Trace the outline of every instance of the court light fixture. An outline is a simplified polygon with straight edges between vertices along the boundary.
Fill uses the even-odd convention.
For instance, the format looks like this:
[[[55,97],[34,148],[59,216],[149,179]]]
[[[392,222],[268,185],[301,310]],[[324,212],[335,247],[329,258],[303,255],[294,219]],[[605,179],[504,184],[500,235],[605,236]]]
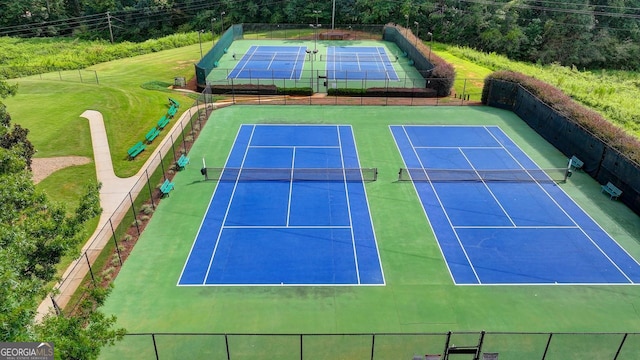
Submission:
[[[215,34],[214,25],[217,20],[216,16],[211,19],[211,26],[212,40],[212,44],[215,45]]]
[[[202,60],[203,56],[203,51],[202,47],[201,34],[205,33],[204,32],[202,29],[198,31],[198,35],[200,48],[200,57]]]

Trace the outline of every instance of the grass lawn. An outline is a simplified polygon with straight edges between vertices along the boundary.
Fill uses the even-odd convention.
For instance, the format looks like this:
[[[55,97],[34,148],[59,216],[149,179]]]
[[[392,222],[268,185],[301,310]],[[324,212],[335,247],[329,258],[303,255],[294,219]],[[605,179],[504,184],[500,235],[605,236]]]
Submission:
[[[168,95],[187,105],[194,101],[186,95],[168,90],[150,90],[144,85],[153,82],[163,82],[169,86],[175,76],[191,77],[194,63],[199,55],[199,45],[192,45],[186,47],[97,65],[90,68],[98,73],[99,85],[55,80],[40,80],[39,76],[9,80],[10,84],[19,83],[18,95],[3,100],[14,122],[30,130],[29,137],[38,152],[34,155],[41,158],[71,155],[93,157],[93,152],[88,121],[80,116],[85,110],[97,110],[103,114],[115,171],[118,176],[127,177],[136,173],[160,140],[158,139],[133,161],[127,161],[127,149],[138,141],[143,140],[146,133],[168,109]],[[70,167],[58,171],[38,184],[37,189],[47,192],[51,200],[65,204],[70,211],[75,208],[87,184],[96,182],[95,164],[92,162],[86,165]],[[88,222],[84,229],[88,238],[93,232],[98,222],[97,218]],[[62,261],[59,267],[62,271],[71,260],[71,256]],[[185,107],[175,116],[180,116]]]

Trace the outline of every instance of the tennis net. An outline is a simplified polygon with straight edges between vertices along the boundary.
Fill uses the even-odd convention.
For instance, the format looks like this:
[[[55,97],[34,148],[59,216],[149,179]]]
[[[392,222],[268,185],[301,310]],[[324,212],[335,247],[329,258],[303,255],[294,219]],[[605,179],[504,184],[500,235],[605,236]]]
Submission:
[[[250,54],[252,53],[244,54],[232,54],[232,58],[236,60],[260,61],[277,62],[294,62],[303,60],[307,54],[304,52],[299,53],[297,52],[281,52],[277,53],[266,53]]]
[[[385,54],[369,54],[347,53],[338,53],[340,54],[328,55],[320,55],[320,61],[335,62],[350,62],[354,63],[373,62],[381,63],[390,62],[395,62],[398,58],[391,59]]]
[[[207,180],[229,181],[233,182],[242,181],[322,181],[331,182],[335,181],[344,182],[352,182],[377,181],[378,168],[271,168],[203,168],[201,171]]]
[[[429,182],[538,182],[542,183],[547,182],[566,182],[567,178],[571,176],[571,171],[566,168],[542,169],[491,169],[485,170],[465,169],[461,169],[401,168],[398,174],[398,181]]]

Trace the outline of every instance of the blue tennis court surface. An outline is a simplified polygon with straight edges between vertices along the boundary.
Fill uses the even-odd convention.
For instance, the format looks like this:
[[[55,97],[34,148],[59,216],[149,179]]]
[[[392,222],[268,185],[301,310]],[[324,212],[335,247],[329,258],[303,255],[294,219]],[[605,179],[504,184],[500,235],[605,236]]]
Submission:
[[[326,60],[327,78],[334,80],[383,80],[398,81],[399,78],[386,52],[384,47],[330,46],[327,50]]]
[[[227,79],[283,79],[292,80],[301,78],[306,52],[306,47],[302,46],[266,46],[262,45],[258,46],[254,45],[242,56],[231,72],[227,75]]]
[[[590,217],[553,181],[529,181],[525,182],[497,181],[419,181],[414,184],[455,284],[637,284],[640,280],[640,265]],[[493,126],[391,126],[390,128],[407,168],[423,169],[426,177],[431,169],[464,169],[479,172],[490,169],[520,170],[525,169],[540,169],[500,128]]]
[[[337,181],[334,175],[326,181],[322,180],[322,169],[347,169],[360,168],[351,126],[321,125],[242,125],[224,168],[241,168],[233,173],[233,181],[226,176],[218,183],[179,280],[179,285],[385,285],[363,181],[350,178]],[[254,169],[261,169],[266,179],[283,170],[294,172],[298,169],[310,170],[317,169],[320,173],[317,179],[311,181],[283,180],[258,180]],[[250,172],[251,180],[242,180],[242,168]]]

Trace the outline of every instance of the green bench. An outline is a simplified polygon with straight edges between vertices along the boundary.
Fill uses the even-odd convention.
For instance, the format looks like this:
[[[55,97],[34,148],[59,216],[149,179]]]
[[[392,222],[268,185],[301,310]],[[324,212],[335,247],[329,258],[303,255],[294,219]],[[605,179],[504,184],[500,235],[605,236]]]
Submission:
[[[180,170],[184,169],[187,164],[189,164],[189,158],[182,154],[178,160],[176,161],[177,169]]]
[[[166,115],[163,115],[161,119],[159,120],[157,124],[157,128],[161,130],[169,123],[171,119]]]
[[[570,166],[577,170],[581,169],[584,165],[583,161],[578,158],[574,155],[570,158]]]
[[[145,135],[145,138],[148,143],[150,143],[160,134],[160,130],[158,128],[154,127]]]
[[[133,159],[139,154],[143,151],[145,150],[146,146],[141,141],[137,143],[127,151],[128,155],[130,159]]]
[[[167,117],[171,118],[174,117],[178,110],[178,107],[172,104],[167,113]]]
[[[606,184],[601,186],[601,192],[605,192],[609,195],[611,200],[615,200],[616,199],[622,194],[622,190],[621,190],[615,186],[610,182]]]
[[[173,190],[174,186],[174,183],[169,181],[170,180],[166,179],[159,189],[161,193],[161,197],[168,196],[171,190]]]
[[[175,107],[179,108],[180,105],[178,101],[174,99],[170,98],[168,98],[170,105],[174,105]]]

